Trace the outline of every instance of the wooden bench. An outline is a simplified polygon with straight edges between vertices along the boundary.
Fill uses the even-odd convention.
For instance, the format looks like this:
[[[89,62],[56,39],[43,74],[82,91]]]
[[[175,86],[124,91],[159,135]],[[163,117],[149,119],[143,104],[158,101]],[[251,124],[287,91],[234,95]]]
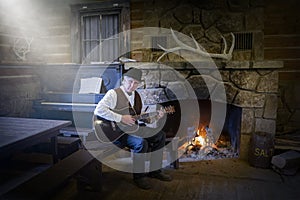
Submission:
[[[78,150],[81,146],[81,142],[80,138],[76,137],[69,137],[61,136],[57,136],[57,155],[58,159],[62,159],[73,153]],[[51,147],[50,145],[51,143],[50,139],[41,142],[31,147],[26,150],[28,152],[35,152],[39,153],[50,154],[51,152]]]
[[[67,157],[51,167],[27,181],[20,185],[14,189],[3,195],[2,199],[43,199],[52,195],[64,185],[70,179],[76,175],[80,174],[80,177],[84,176],[90,186],[96,191],[101,191],[101,183],[102,167],[101,163],[96,160],[88,151],[84,150],[78,150],[78,151]]]
[[[82,139],[82,143],[85,144],[86,142],[87,137],[91,134],[93,133],[93,129],[87,128],[78,128],[69,126],[69,127],[62,128],[59,132],[64,136],[68,137],[69,136],[78,136]]]
[[[105,159],[110,156],[115,154],[122,150],[129,151],[131,150],[126,147],[119,147],[112,143],[102,143],[95,138],[91,139],[93,140],[87,140],[85,147],[86,148],[91,152],[98,158],[101,159]],[[167,138],[166,141],[166,145],[171,142],[173,142],[172,145],[167,145],[169,146],[165,148],[165,150],[168,155],[167,160],[171,167],[175,168],[173,169],[178,169],[179,167],[178,152],[178,148],[179,142],[180,144],[179,138],[175,137],[173,138]]]

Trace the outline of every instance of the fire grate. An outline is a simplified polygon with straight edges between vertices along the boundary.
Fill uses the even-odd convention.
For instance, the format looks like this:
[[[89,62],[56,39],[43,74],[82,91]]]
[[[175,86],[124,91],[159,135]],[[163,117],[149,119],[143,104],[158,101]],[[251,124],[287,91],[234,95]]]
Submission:
[[[215,139],[213,135],[212,129],[207,126],[201,128],[196,131],[193,127],[190,127],[187,139],[188,141],[179,148],[180,153],[181,157],[179,160],[181,162],[193,161],[204,160],[211,160],[225,158],[231,158],[238,157],[238,152],[234,150],[229,140],[225,137],[221,135],[219,139],[214,143]]]
[[[179,145],[179,149],[178,153],[180,156],[179,161],[184,161],[208,160],[222,158],[230,158],[239,156],[240,146],[241,126],[242,112],[242,108],[236,105],[220,102],[213,102],[214,109],[216,111],[226,105],[226,117],[221,131],[218,127],[218,126],[222,116],[212,114],[212,101],[205,99],[184,99],[186,100],[174,101],[170,101],[166,103],[162,103],[163,106],[173,105],[176,111],[173,115],[167,115],[167,120],[163,129],[166,133],[168,138],[178,136],[182,139]],[[199,108],[199,118],[193,114],[195,111],[193,106],[180,107],[183,105],[193,105],[198,102]],[[194,136],[203,135],[205,143],[200,145],[194,145],[198,142]],[[215,131],[220,131],[220,135]],[[184,107],[184,112],[181,111]],[[213,120],[210,118],[214,117]]]

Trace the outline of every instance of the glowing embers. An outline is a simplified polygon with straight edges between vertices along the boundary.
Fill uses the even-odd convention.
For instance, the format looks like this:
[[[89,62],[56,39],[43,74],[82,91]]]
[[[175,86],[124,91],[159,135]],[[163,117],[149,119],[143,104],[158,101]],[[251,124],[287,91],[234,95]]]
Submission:
[[[238,153],[232,147],[230,140],[222,135],[218,138],[214,138],[213,130],[207,126],[205,128],[204,126],[199,128],[193,134],[189,134],[190,137],[187,137],[187,142],[180,147],[179,152],[180,150],[182,155],[179,160],[183,162],[186,161],[209,160],[224,158],[230,158],[237,157]]]

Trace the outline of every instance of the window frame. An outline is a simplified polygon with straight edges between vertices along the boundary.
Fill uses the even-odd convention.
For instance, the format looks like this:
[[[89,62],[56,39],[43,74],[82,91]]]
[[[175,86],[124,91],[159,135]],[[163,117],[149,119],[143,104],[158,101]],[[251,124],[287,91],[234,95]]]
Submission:
[[[129,0],[120,0],[118,1],[111,1],[92,3],[83,3],[71,5],[71,59],[73,63],[81,64],[84,60],[83,55],[82,48],[81,31],[82,33],[81,17],[84,15],[99,13],[97,14],[118,13],[119,15],[119,33],[130,29],[130,5]],[[119,38],[119,52],[126,52],[126,55],[121,56],[128,56],[130,53],[130,34],[125,34],[125,36]]]

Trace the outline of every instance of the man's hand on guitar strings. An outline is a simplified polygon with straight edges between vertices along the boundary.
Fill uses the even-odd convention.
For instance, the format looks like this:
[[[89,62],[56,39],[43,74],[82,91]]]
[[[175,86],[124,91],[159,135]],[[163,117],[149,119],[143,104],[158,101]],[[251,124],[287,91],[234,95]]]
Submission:
[[[135,119],[135,118],[130,115],[122,115],[121,122],[125,124],[130,126],[134,125],[136,120]]]

